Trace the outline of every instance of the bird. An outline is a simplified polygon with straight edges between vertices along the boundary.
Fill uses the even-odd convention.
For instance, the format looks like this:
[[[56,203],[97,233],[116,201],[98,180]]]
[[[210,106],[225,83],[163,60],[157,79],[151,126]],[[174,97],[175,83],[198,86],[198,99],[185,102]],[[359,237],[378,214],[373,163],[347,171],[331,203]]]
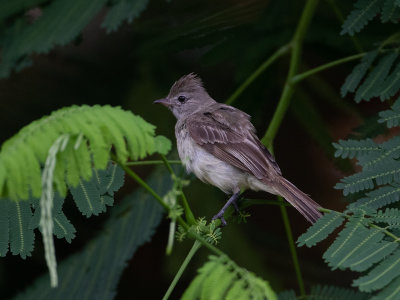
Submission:
[[[162,104],[172,111],[177,120],[175,127],[178,153],[181,161],[188,173],[192,173],[202,181],[217,187],[225,193],[232,195],[223,207],[211,220],[220,219],[222,226],[227,225],[224,216],[225,211],[232,203],[237,209],[236,202],[240,197],[242,190],[262,191],[281,196],[302,214],[309,222],[313,223],[322,215],[320,211],[321,206],[284,177],[273,156],[257,137],[255,128],[252,123],[248,114],[232,106],[217,102],[207,92],[200,77],[193,73],[191,73],[182,77],[173,84],[167,97],[154,101],[155,104]]]

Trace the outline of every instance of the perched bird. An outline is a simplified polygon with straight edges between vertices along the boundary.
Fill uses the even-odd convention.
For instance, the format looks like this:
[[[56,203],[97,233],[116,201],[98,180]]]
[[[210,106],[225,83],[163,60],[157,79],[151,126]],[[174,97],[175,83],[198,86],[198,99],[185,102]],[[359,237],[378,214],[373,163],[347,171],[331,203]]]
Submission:
[[[250,120],[250,116],[242,111],[231,106],[216,102],[207,92],[203,86],[201,79],[196,75],[192,73],[184,76],[174,83],[167,97],[154,101],[169,108],[177,119],[175,130],[178,152],[181,160],[188,172],[192,172],[201,180],[217,187],[227,194],[233,194],[223,208],[212,219],[221,219],[221,223],[225,225],[224,213],[227,207],[235,202],[239,198],[241,189],[250,189],[256,191],[262,190],[283,197],[303,215],[311,223],[315,222],[321,215],[319,210],[320,206],[294,185],[282,176],[281,170],[272,156],[256,136],[255,129]]]

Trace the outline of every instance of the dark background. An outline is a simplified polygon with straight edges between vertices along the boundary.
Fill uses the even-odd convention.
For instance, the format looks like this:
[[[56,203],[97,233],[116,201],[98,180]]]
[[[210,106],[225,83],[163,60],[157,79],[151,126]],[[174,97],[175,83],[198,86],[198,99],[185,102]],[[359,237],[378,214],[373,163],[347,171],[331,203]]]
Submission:
[[[192,72],[199,74],[211,96],[221,102],[225,101],[248,76],[279,47],[288,42],[293,34],[304,3],[300,1],[166,1],[152,0],[146,10],[131,24],[124,23],[117,31],[108,34],[100,26],[107,9],[98,14],[75,41],[63,47],[57,47],[45,55],[33,55],[34,65],[0,81],[0,142],[4,142],[25,125],[59,108],[76,104],[109,104],[130,110],[157,126],[157,133],[169,137],[175,145],[174,130],[175,118],[165,108],[152,105],[152,101],[166,95],[172,83],[182,75]],[[319,74],[301,83],[275,141],[275,156],[285,176],[323,206],[341,211],[345,205],[340,192],[333,189],[334,184],[352,169],[351,165],[334,159],[331,142],[355,132],[352,130],[362,124],[362,118],[373,114],[380,104],[354,105],[352,99],[341,99],[339,95],[340,86],[355,63],[350,63]],[[248,209],[251,216],[244,225],[231,222],[223,230],[223,238],[219,246],[240,265],[247,268],[270,282],[275,291],[298,287],[278,206],[255,206]],[[190,241],[176,244],[171,257],[164,256],[169,224],[164,220],[151,242],[139,249],[123,274],[118,289],[118,299],[131,299],[131,294],[142,295],[139,299],[160,299],[177,271],[191,245]],[[339,35],[341,22],[327,1],[321,1],[306,37],[301,64],[304,70],[357,52],[350,37]],[[280,96],[288,67],[288,57],[283,57],[262,74],[233,104],[251,115],[260,137],[264,134]],[[25,260],[9,255],[0,259],[0,288],[3,297],[9,297],[25,288],[38,276],[47,272],[40,238],[37,234],[33,256]],[[331,272],[320,257],[328,245],[326,241],[315,248],[299,248],[298,252],[305,282],[307,287],[317,283],[350,286],[352,274],[341,271]],[[107,214],[95,218],[85,219],[67,198],[64,210],[77,229],[77,236],[71,245],[63,241],[57,241],[57,257],[59,261],[82,248],[86,242],[100,231]],[[196,216],[204,216],[209,220],[220,208],[228,197],[217,189],[194,180],[185,191]],[[203,248],[190,265],[176,289],[173,299],[181,294],[209,253]],[[288,209],[295,238],[305,231],[308,224],[293,208]],[[361,44],[367,51],[379,33],[372,29],[360,37]],[[117,201],[136,187],[129,179],[122,190],[117,193]],[[136,167],[136,172],[145,177],[153,171],[150,167]],[[348,1],[337,1],[340,9],[347,15],[350,8]],[[273,195],[252,192],[251,197],[273,199]],[[169,157],[176,158],[175,147]]]

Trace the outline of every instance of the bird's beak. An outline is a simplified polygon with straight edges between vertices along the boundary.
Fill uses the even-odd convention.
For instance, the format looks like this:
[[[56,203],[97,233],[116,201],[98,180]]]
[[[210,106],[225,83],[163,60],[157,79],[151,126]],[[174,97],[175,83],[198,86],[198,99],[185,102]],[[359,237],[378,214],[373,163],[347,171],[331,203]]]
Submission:
[[[161,99],[156,100],[152,103],[155,104],[161,104],[168,107],[169,105],[170,107],[170,103],[168,99],[169,98],[163,98]]]

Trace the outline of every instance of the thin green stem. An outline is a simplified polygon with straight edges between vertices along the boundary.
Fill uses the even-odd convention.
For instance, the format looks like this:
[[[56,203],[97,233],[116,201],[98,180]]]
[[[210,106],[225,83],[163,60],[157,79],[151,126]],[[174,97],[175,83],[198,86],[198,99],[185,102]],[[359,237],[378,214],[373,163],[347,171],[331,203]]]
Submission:
[[[287,44],[280,48],[275,52],[262,64],[250,75],[228,99],[225,103],[229,105],[233,103],[242,93],[248,86],[274,62],[280,57],[287,53],[290,49],[290,44]]]
[[[182,189],[183,188],[180,188],[182,204],[184,208],[186,219],[190,226],[191,225],[195,225],[196,223],[196,221],[193,213],[190,208],[189,204],[185,195]],[[176,175],[171,166],[169,162],[164,155],[161,155],[162,160],[167,168],[171,175],[176,176]]]
[[[270,150],[272,147],[273,141],[281,124],[290,103],[294,90],[294,86],[291,82],[292,79],[296,74],[298,70],[301,56],[303,40],[318,3],[318,0],[308,0],[304,8],[292,40],[292,49],[289,70],[281,97],[267,131],[262,139],[263,144]]]
[[[294,267],[299,287],[300,294],[303,298],[306,295],[305,291],[304,282],[302,276],[298,257],[292,231],[290,225],[289,217],[288,216],[286,206],[281,205],[280,208],[283,221],[288,241]],[[278,198],[283,202],[284,200],[279,195]]]
[[[147,165],[159,165],[164,164],[164,161],[162,160],[146,160],[148,161],[144,161],[126,162],[125,165],[128,166]],[[169,160],[168,163],[171,164],[181,164],[181,161],[179,160]]]
[[[262,140],[263,144],[272,151],[273,149],[273,142],[287,110],[294,92],[294,85],[291,81],[293,77],[297,74],[299,67],[304,37],[313,16],[319,0],[308,0],[305,5],[297,27],[291,42],[292,46],[291,51],[291,55],[289,69],[282,94],[270,124]],[[280,206],[281,213],[288,240],[290,250],[295,271],[299,287],[301,297],[306,297],[304,284],[292,232],[290,227],[290,223],[285,206]],[[283,201],[281,197],[278,198]]]
[[[132,170],[124,164],[120,162],[114,154],[110,155],[114,161],[118,163],[125,172],[133,179],[153,196],[168,213],[172,209],[163,201],[162,197],[155,192],[151,187]],[[184,221],[182,217],[178,216],[175,220],[186,230],[189,237],[199,241],[201,244],[217,255],[226,255],[224,252],[207,242],[203,237],[196,233],[189,230],[190,226]]]
[[[175,175],[175,174],[170,164],[164,155],[161,154],[160,156],[161,156],[162,161],[168,170],[171,175]]]
[[[175,276],[164,296],[161,300],[168,300],[175,287],[189,263],[195,254],[201,246],[200,242],[196,240],[193,245],[186,257]]]
[[[310,76],[311,76],[317,73],[336,66],[347,62],[356,60],[361,58],[367,54],[365,53],[362,53],[358,54],[342,58],[325,64],[315,68],[309,70],[303,73],[298,74],[291,78],[291,84],[294,85]]]

